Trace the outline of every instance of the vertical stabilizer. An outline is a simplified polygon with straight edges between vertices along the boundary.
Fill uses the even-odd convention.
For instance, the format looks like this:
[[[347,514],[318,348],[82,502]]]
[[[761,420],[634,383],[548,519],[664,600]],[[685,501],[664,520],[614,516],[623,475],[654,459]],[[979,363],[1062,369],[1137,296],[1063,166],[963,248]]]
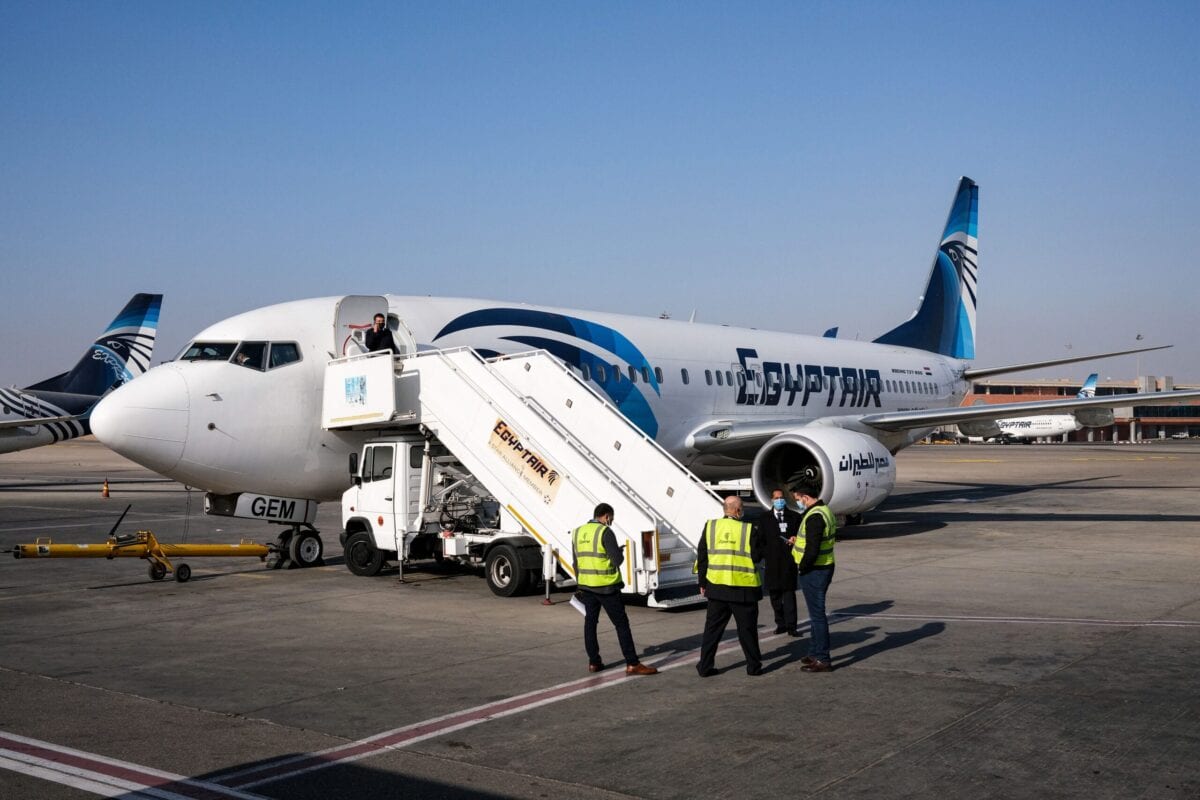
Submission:
[[[1076,396],[1079,398],[1091,398],[1096,396],[1096,386],[1098,378],[1098,373],[1091,373]]]
[[[124,383],[145,372],[149,367],[155,341],[162,295],[139,293],[131,299],[102,334],[95,340],[72,370],[26,388],[36,390],[100,396],[114,386]]]
[[[973,180],[964,176],[960,181],[920,307],[909,320],[876,339],[877,343],[917,348],[960,359],[973,359],[975,355],[978,252],[977,230],[978,188]]]

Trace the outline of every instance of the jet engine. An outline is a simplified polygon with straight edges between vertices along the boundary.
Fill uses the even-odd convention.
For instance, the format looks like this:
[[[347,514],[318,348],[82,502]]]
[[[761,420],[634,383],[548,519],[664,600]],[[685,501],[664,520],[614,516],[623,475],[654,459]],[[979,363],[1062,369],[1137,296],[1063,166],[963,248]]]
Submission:
[[[976,420],[972,421],[961,422],[957,424],[958,430],[963,436],[974,437],[980,437],[986,439],[995,437],[999,437],[1002,433],[996,420]]]
[[[876,440],[863,434],[841,428],[813,426],[782,433],[770,440],[759,450],[752,467],[752,483],[756,497],[765,507],[769,506],[772,490],[782,487],[790,498],[791,486],[803,478],[821,485],[820,496],[837,515],[859,514],[875,507],[887,497],[894,487],[896,471],[893,455]]]
[[[1091,428],[1100,427],[1107,427],[1112,425],[1114,421],[1114,414],[1113,409],[1107,408],[1081,408],[1073,412],[1077,422],[1082,426]]]

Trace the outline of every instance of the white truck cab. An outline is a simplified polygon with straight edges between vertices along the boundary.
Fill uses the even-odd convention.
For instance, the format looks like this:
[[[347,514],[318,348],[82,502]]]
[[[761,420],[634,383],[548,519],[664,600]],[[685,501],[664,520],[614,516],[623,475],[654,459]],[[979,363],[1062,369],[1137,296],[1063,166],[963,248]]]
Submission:
[[[361,457],[354,453],[349,461],[353,484],[342,498],[342,540],[347,568],[360,577],[377,575],[388,562],[405,563],[423,560],[453,560],[469,566],[483,566],[488,585],[497,596],[512,596],[529,592],[545,577],[546,566],[553,564],[543,546],[525,532],[444,447],[429,437],[414,433],[379,438],[365,443]],[[550,574],[561,584],[573,581],[565,573]]]

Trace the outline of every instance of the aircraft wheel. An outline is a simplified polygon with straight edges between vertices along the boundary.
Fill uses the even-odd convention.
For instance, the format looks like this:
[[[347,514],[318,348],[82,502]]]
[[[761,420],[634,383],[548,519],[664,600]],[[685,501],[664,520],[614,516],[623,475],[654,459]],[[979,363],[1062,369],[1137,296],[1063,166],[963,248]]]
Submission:
[[[375,545],[371,536],[368,532],[360,531],[353,534],[346,539],[344,550],[344,558],[346,566],[352,574],[367,577],[372,577],[379,574],[385,562],[384,555]]]
[[[528,589],[529,571],[521,567],[516,549],[510,545],[499,545],[490,551],[485,562],[485,574],[489,588],[498,596],[511,597],[525,593]]]
[[[190,579],[192,570],[189,565],[181,563],[176,566],[174,572],[175,580],[180,583],[185,583]]]
[[[292,535],[288,547],[288,554],[291,561],[302,567],[319,566],[322,562],[323,543],[320,537],[314,531],[298,531]]]
[[[148,573],[151,580],[162,581],[166,574],[166,570],[165,566],[158,562],[154,561],[150,561],[148,567]]]

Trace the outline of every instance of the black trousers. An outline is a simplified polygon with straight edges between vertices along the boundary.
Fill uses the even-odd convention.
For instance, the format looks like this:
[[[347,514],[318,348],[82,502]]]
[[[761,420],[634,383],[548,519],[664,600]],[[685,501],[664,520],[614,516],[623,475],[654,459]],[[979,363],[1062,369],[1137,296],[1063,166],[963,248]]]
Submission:
[[[798,623],[797,602],[795,588],[787,590],[773,590],[769,592],[770,601],[774,614],[775,626],[784,628],[789,632],[795,632]]]
[[[639,662],[622,596],[619,592],[611,594],[600,594],[582,589],[578,593],[581,603],[585,606],[584,635],[585,650],[590,664],[602,665],[597,635],[597,630],[600,611],[603,608],[615,628],[619,644],[628,667]]]
[[[758,637],[758,604],[751,602],[730,602],[709,598],[707,606],[707,614],[701,649],[700,661],[697,666],[698,671],[703,674],[714,668],[715,657],[717,648],[731,616],[735,619],[739,641],[747,663],[747,671],[754,673],[761,671],[762,661]]]

